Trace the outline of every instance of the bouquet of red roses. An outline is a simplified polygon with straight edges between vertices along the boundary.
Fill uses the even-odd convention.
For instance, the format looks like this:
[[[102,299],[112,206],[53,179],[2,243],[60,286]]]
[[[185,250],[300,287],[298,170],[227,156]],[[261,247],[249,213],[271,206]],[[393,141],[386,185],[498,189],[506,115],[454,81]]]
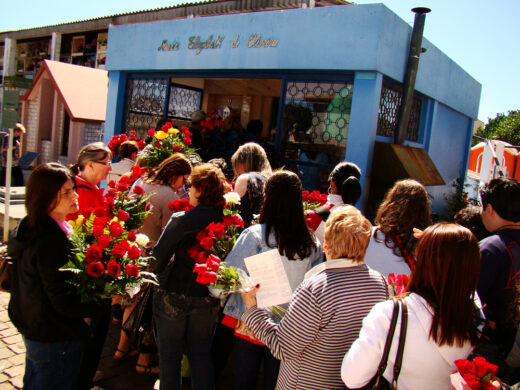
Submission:
[[[71,239],[73,247],[72,254],[67,264],[63,265],[62,270],[72,272],[72,276],[69,282],[75,286],[83,302],[93,301],[125,293],[127,286],[136,285],[147,282],[156,284],[156,276],[147,270],[151,257],[143,256],[143,252],[149,240],[145,234],[136,234],[149,210],[147,199],[151,196],[138,187],[130,191],[130,179],[124,175],[115,186],[109,189],[105,197],[105,206],[96,208],[92,211],[85,210],[78,214],[70,216],[69,223],[73,228]]]
[[[312,209],[316,208],[325,204],[327,200],[327,194],[321,194],[319,191],[315,190],[311,192],[304,190],[302,193],[302,198],[304,209],[304,211],[312,210]]]
[[[200,124],[202,128],[201,133],[204,134],[209,131],[215,131],[217,132],[221,130],[223,126],[223,120],[219,112],[215,111],[211,112],[208,118],[200,123]]]
[[[191,160],[201,161],[200,157],[193,148],[189,148],[192,142],[191,138],[192,134],[187,127],[183,126],[180,130],[173,127],[169,121],[158,130],[152,128],[148,130],[148,136],[153,137],[151,143],[141,152],[140,157],[146,162],[146,166],[156,167],[163,161],[171,155],[175,153],[183,153]]]
[[[410,278],[410,276],[406,274],[402,274],[396,275],[394,273],[390,273],[388,276],[387,281],[389,285],[393,292],[394,297],[395,296],[400,294],[406,292],[407,285]]]
[[[457,367],[458,371],[454,372],[450,377],[452,386],[452,389],[461,390],[492,390],[501,388],[500,382],[494,379],[499,366],[487,362],[485,358],[478,356],[471,361],[464,359],[459,359],[454,362]]]
[[[239,194],[233,192],[229,192],[225,195],[226,199],[226,205],[222,222],[210,224],[202,231],[197,234],[196,238],[198,243],[191,248],[188,253],[195,261],[193,272],[197,274],[196,281],[201,284],[208,285],[213,296],[220,297],[230,292],[234,292],[241,288],[246,275],[238,270],[234,267],[226,267],[222,261],[229,253],[233,247],[240,232],[240,228],[244,226],[244,223],[238,215],[238,211],[233,208],[240,200]]]
[[[117,156],[119,152],[119,149],[122,143],[128,141],[136,141],[140,149],[143,149],[146,145],[145,140],[143,139],[139,140],[135,131],[134,130],[130,130],[128,135],[124,133],[114,135],[109,142],[108,146],[114,156]]]
[[[194,208],[195,207],[190,204],[190,199],[179,199],[168,203],[168,207],[171,211],[175,212],[184,211],[188,211]]]

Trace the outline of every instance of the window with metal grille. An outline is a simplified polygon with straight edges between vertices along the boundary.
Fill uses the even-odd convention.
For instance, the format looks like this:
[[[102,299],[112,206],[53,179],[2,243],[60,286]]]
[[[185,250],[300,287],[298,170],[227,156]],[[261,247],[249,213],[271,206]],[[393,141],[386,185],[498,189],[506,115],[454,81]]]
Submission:
[[[127,80],[126,98],[125,101],[125,127],[121,132],[126,132],[130,130],[134,130],[142,137],[146,136],[146,133],[149,128],[155,128],[157,123],[163,116],[165,106],[167,91],[169,84],[169,79],[165,78],[136,78]]]
[[[282,154],[287,161],[292,161],[297,164],[297,170],[300,174],[303,186],[308,189],[315,189],[326,190],[328,183],[328,176],[331,167],[344,159],[349,126],[352,101],[353,84],[344,82],[308,81],[287,81],[285,95],[285,102],[282,121],[281,148]]]
[[[168,110],[168,117],[178,119],[191,120],[192,114],[199,109],[202,96],[202,92],[200,89],[190,88],[183,86],[172,84],[170,88],[170,92]]]
[[[377,135],[393,137],[398,125],[399,110],[403,96],[403,91],[402,86],[388,83],[383,83],[380,100],[378,120]],[[416,142],[419,141],[419,136],[420,116],[422,103],[422,99],[416,92],[413,99],[412,107],[407,129],[405,135],[405,139]]]

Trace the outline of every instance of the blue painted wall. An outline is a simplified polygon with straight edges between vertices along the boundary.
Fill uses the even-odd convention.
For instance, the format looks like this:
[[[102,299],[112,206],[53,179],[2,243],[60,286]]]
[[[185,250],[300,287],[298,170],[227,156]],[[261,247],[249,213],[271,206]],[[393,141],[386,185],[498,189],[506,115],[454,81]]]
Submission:
[[[399,81],[403,78],[411,30],[410,26],[382,4],[339,6],[251,13],[166,21],[110,27],[109,33],[107,59],[107,69],[137,71],[253,69],[287,69],[376,71]],[[422,55],[416,85],[417,90],[473,118],[477,117],[481,85],[429,42],[425,40],[423,46],[429,50]],[[222,38],[219,48],[203,49],[198,55],[187,47],[191,36],[199,36],[203,42],[211,36]],[[263,39],[278,39],[277,47],[261,48],[249,48],[246,43],[251,34],[261,34]],[[158,51],[164,39],[169,43],[178,43],[178,51]],[[232,43],[238,36],[240,44],[232,49]]]
[[[437,214],[441,215],[447,211],[446,199],[454,190],[452,186],[455,179],[466,173],[469,147],[468,134],[471,134],[473,119],[456,112],[443,104],[436,103],[433,112],[431,134],[429,142],[428,152],[444,180],[447,185],[441,186],[432,186],[427,188],[428,192],[433,197],[432,204],[432,210]]]

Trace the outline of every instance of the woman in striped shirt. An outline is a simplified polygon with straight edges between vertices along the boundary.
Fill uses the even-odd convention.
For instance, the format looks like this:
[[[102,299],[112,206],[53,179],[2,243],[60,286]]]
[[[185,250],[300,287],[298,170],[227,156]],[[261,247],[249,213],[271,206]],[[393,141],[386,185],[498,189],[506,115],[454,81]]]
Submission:
[[[333,211],[326,222],[324,249],[328,261],[311,269],[294,294],[287,313],[278,325],[270,321],[267,312],[256,307],[256,290],[241,294],[248,309],[242,318],[259,340],[266,344],[274,356],[282,361],[276,389],[345,389],[340,374],[342,358],[359,334],[363,319],[375,304],[384,300],[387,296],[386,282],[381,274],[368,268],[363,261],[365,253],[371,234],[371,225],[354,206],[343,206]]]

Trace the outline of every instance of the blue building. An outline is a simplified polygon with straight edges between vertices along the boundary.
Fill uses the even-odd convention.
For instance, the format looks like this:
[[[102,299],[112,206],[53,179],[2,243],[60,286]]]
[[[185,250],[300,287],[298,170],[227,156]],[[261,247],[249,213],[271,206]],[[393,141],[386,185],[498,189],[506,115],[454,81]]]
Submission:
[[[262,120],[263,136],[271,140],[284,165],[300,172],[305,188],[325,190],[330,167],[343,160],[355,162],[363,171],[364,194],[360,205],[369,211],[396,179],[411,177],[424,182],[431,196],[433,211],[440,214],[446,209],[446,198],[453,190],[452,183],[466,172],[473,123],[478,113],[481,85],[425,38],[421,46],[427,50],[420,58],[411,115],[404,145],[393,145],[412,28],[382,4],[367,5],[346,5],[245,13],[154,22],[110,27],[108,41],[106,68],[109,72],[109,89],[104,138],[106,142],[115,134],[132,129],[143,133],[161,118],[168,118],[178,125],[189,124],[194,110],[234,112],[239,116],[243,127],[251,120]]]

